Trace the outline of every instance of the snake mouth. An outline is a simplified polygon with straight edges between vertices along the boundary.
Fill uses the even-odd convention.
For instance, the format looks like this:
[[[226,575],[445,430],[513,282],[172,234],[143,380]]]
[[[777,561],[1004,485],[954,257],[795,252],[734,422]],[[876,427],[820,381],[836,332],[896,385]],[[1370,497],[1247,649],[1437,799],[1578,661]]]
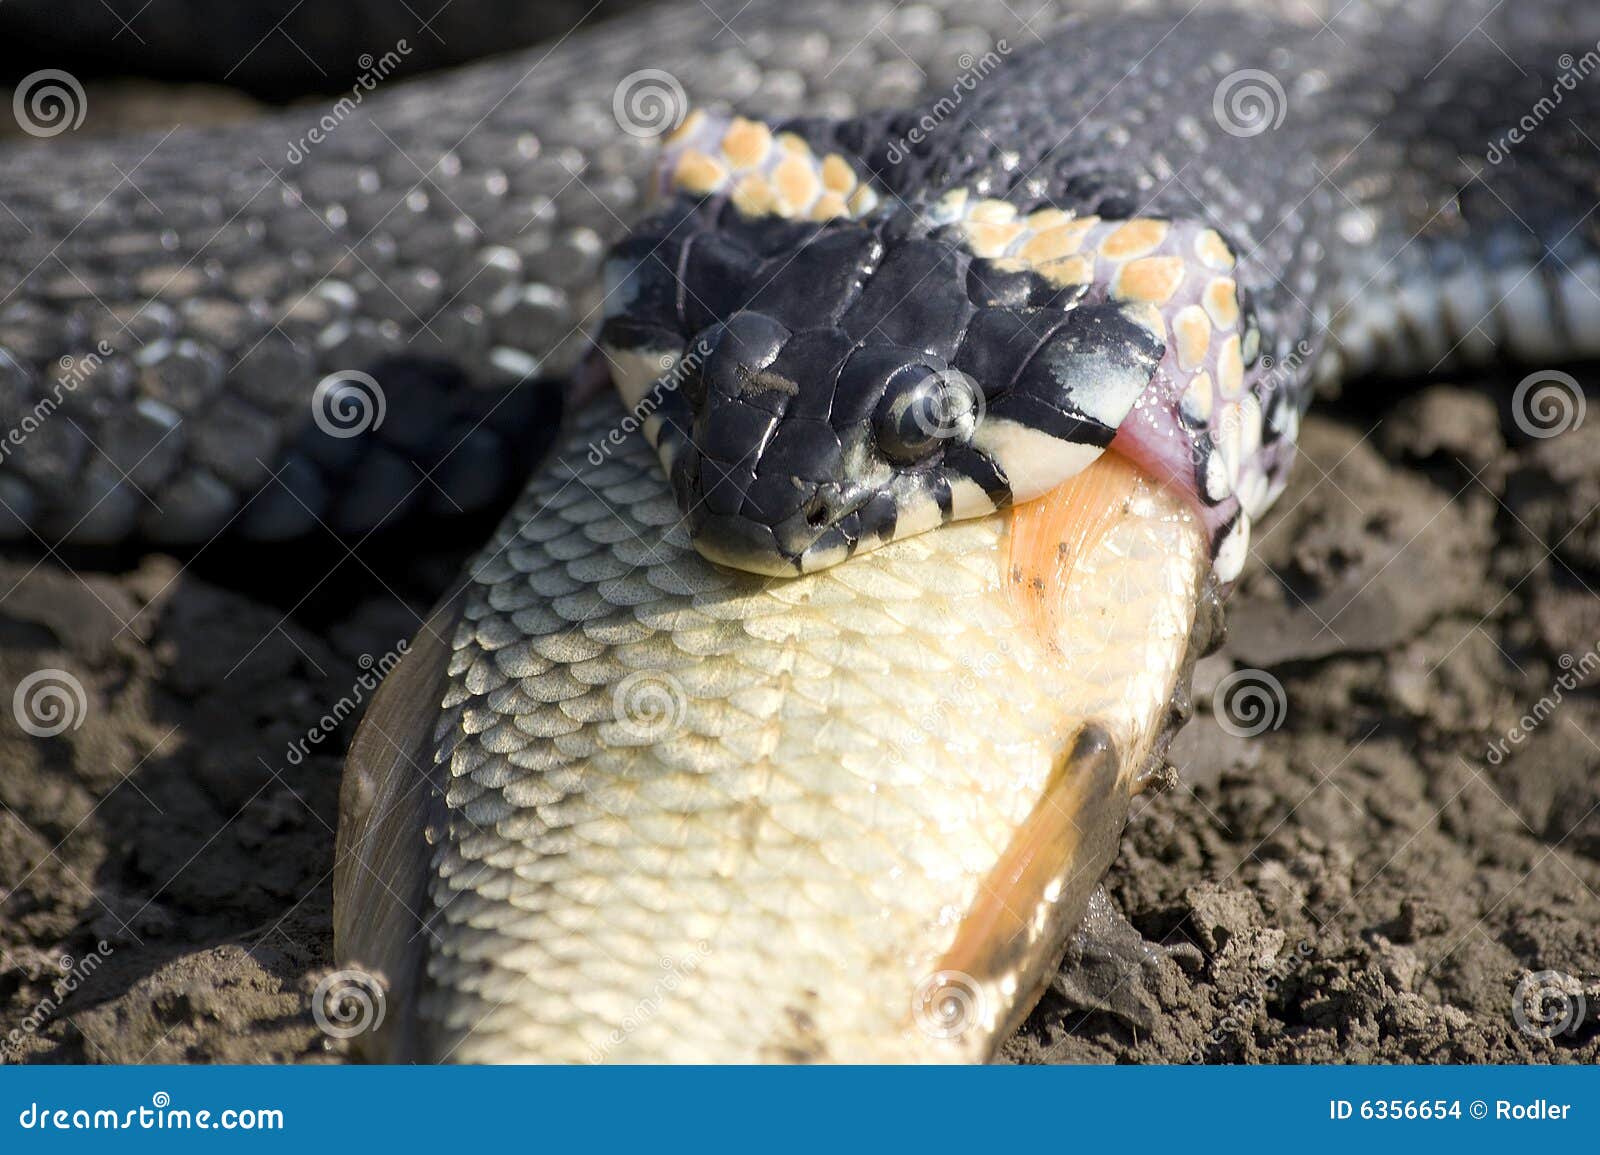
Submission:
[[[889,495],[835,485],[820,485],[793,514],[773,525],[741,515],[729,515],[709,510],[705,501],[692,506],[688,521],[689,537],[696,551],[707,560],[726,567],[773,577],[790,577],[826,569],[850,559],[865,542],[874,546],[892,539],[899,516]]]
[[[771,577],[790,577],[831,568],[853,557],[861,545],[859,508],[845,513],[836,520],[831,516],[822,521],[816,511],[799,515],[803,523],[808,517],[820,519],[806,527],[811,531],[811,542],[796,550],[787,551],[779,547],[774,530],[744,518],[695,513],[689,519],[690,539],[697,552],[707,560],[724,567]]]
[[[685,519],[691,544],[703,558],[721,566],[772,577],[790,577],[829,569],[856,556],[962,518],[995,511],[1009,504],[1009,493],[999,475],[991,475],[989,488],[981,489],[960,471],[949,466],[891,476],[872,485],[852,482],[792,483],[799,490],[794,508],[779,519],[752,516],[747,503],[731,509],[724,496],[725,479],[701,479],[696,472],[706,468],[697,450],[690,445],[674,462],[673,485],[680,506],[690,510]]]
[[[1165,348],[1148,314],[1126,302],[1086,298],[1087,283],[1059,283],[1029,266],[1003,269],[977,251],[956,221],[877,218],[809,224],[718,212],[702,198],[679,197],[618,246],[608,267],[607,318],[601,334],[620,394],[664,464],[697,551],[718,564],[766,575],[809,574],[920,532],[1037,497],[1086,467],[1102,453],[1153,380]]]
[[[776,550],[770,530],[742,519],[694,513],[689,518],[690,540],[697,553],[706,560],[723,567],[769,577],[794,577],[804,572],[801,557],[784,555]]]
[[[702,519],[691,518],[690,538],[695,549],[705,560],[726,568],[769,577],[792,577],[830,567],[854,555],[856,543],[847,539],[837,527],[821,532],[814,543],[796,554],[785,554],[776,549],[769,530],[741,519],[709,516]]]

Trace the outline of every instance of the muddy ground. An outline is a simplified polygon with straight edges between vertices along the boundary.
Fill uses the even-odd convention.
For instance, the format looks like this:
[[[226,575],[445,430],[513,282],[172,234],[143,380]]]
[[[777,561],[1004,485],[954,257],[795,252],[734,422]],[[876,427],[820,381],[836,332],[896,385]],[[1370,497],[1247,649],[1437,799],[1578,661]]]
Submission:
[[[1517,374],[1476,383],[1356,389],[1325,401],[1303,431],[1303,459],[1289,491],[1256,536],[1253,560],[1230,608],[1230,641],[1197,669],[1197,715],[1172,748],[1180,784],[1139,804],[1107,886],[1115,904],[1158,949],[1132,973],[1093,944],[1077,950],[1004,1056],[1020,1062],[1595,1061],[1600,1058],[1600,713],[1600,414],[1554,437],[1529,437],[1509,411]],[[190,557],[0,554],[0,686],[10,693],[39,671],[65,671],[84,691],[60,700],[75,724],[50,737],[27,733],[0,707],[0,1061],[104,1062],[322,1061],[339,1053],[312,1020],[310,991],[330,966],[330,887],[338,776],[351,722],[321,723],[402,640],[488,526],[463,525],[419,555],[416,538],[368,541],[353,553],[331,538],[268,551],[220,543]],[[1518,984],[1552,996],[1516,1019]],[[30,724],[50,731],[61,719],[45,713]]]
[[[1196,671],[1200,715],[1173,745],[1182,785],[1138,807],[1107,885],[1117,904],[1150,940],[1199,948],[1151,961],[1139,982],[1120,986],[1068,966],[1006,1053],[1017,1061],[1396,1062],[1596,1061],[1600,1054],[1600,710],[1593,691],[1600,672],[1600,422],[1537,440],[1523,434],[1508,411],[1516,376],[1475,385],[1369,390],[1392,404],[1327,406],[1306,425],[1297,477],[1255,541],[1255,558],[1231,606],[1228,643]],[[1264,715],[1235,695],[1278,685]]]

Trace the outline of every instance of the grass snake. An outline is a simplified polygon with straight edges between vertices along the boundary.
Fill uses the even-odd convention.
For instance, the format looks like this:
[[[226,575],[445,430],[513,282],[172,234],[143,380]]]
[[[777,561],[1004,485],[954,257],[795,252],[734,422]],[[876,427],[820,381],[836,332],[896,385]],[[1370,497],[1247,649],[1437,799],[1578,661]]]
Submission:
[[[620,395],[583,387],[555,446],[453,595],[431,616],[355,738],[342,803],[335,927],[341,957],[382,973],[392,1010],[367,1054],[410,1059],[972,1060],[987,1057],[1036,998],[1110,862],[1131,795],[1158,780],[1163,743],[1184,717],[1187,668],[1216,634],[1216,606],[1247,558],[1250,525],[1279,493],[1314,381],[1391,376],[1505,358],[1541,365],[1600,347],[1600,285],[1585,88],[1556,86],[1595,46],[1580,3],[1365,5],[1276,17],[1206,5],[1025,23],[1001,6],[756,3],[738,17],[671,3],[521,55],[378,92],[333,122],[297,111],[239,128],[115,142],[54,141],[1,153],[0,403],[12,431],[0,467],[0,531],[39,544],[206,543],[222,532],[288,540],[322,523],[345,535],[490,504],[541,456],[537,380],[576,375],[598,330]],[[640,84],[665,102],[667,122],[641,125],[636,104]]]

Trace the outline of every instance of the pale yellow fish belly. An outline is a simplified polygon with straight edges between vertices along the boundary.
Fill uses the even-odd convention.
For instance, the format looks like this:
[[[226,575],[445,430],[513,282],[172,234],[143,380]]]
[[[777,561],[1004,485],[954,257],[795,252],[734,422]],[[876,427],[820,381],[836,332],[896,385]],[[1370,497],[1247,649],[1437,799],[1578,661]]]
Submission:
[[[1201,535],[1172,499],[1141,485],[1058,589],[1045,589],[1049,613],[1027,612],[1029,576],[1009,553],[1012,514],[952,524],[809,576],[771,580],[723,571],[697,557],[654,454],[638,435],[612,439],[623,413],[608,397],[571,421],[559,448],[472,567],[434,730],[440,798],[401,821],[346,805],[340,854],[354,856],[336,896],[340,959],[408,980],[387,995],[408,1005],[368,1052],[376,1056],[461,1061],[968,1061],[985,1059],[1036,996],[1101,869],[1030,892],[1016,869],[1018,831],[1051,822],[1060,796],[1069,851],[1080,815],[1059,775],[1084,724],[1099,723],[1118,752],[1105,832],[1114,848],[1130,791],[1162,725],[1183,662],[1205,565]],[[400,884],[374,885],[367,859],[393,873],[397,845],[420,869],[415,906]],[[391,799],[401,778],[427,794],[417,770],[398,758],[380,786]]]

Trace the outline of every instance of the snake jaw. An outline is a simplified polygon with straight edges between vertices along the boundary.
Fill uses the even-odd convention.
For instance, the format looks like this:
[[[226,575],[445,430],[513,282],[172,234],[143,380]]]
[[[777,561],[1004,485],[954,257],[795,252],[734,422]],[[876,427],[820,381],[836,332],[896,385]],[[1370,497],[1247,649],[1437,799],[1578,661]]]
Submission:
[[[1249,285],[1263,281],[1255,261],[1202,219],[1139,217],[1123,206],[1056,204],[1013,189],[1020,203],[975,194],[964,186],[882,206],[859,217],[844,212],[809,221],[778,204],[762,208],[732,194],[750,126],[709,119],[669,148],[678,197],[617,249],[615,334],[706,346],[693,368],[692,428],[662,436],[694,443],[708,469],[673,475],[685,513],[703,500],[714,507],[698,531],[708,557],[762,574],[810,572],[924,529],[1036,498],[1092,463],[1111,443],[1190,502],[1205,524],[1219,581],[1235,580],[1248,552],[1251,526],[1283,488],[1297,427],[1298,381],[1315,349],[1275,350],[1258,325]],[[958,423],[928,434],[929,381],[961,383]],[[714,134],[732,132],[733,152],[712,166],[698,150]],[[838,125],[808,128],[823,139],[851,135]],[[657,444],[668,467],[682,446]]]
[[[720,501],[727,476],[708,480],[694,476],[696,470],[720,470],[716,461],[707,462],[691,443],[673,463],[673,487],[681,508],[688,508],[685,521],[691,543],[704,559],[731,568],[778,578],[815,573],[896,541],[923,533],[954,520],[991,513],[1008,503],[1009,494],[988,495],[958,470],[944,467],[887,476],[872,486],[831,481],[807,486],[808,495],[796,511],[774,524],[731,511]]]
[[[618,387],[665,466],[696,546],[711,561],[765,575],[808,573],[955,520],[977,517],[1047,492],[1097,459],[1152,381],[1165,347],[1136,309],[1124,303],[1083,301],[1083,286],[1061,287],[1035,271],[1016,275],[975,257],[953,225],[908,223],[898,218],[799,225],[785,219],[747,220],[730,210],[680,198],[620,246],[608,272],[612,310],[601,336],[618,374]]]

